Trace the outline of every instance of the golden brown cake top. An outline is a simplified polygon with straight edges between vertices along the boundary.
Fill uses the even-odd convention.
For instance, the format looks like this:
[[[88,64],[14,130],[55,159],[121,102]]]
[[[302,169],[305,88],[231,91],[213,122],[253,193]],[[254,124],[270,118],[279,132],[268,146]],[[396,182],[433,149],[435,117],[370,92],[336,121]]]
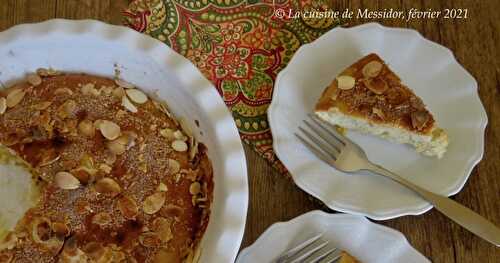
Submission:
[[[166,107],[125,82],[81,74],[60,74],[51,71],[43,70],[29,76],[27,82],[21,83],[0,92],[0,143],[9,147],[30,164],[45,183],[38,204],[27,212],[16,228],[0,246],[0,262],[21,262],[33,260],[39,262],[67,262],[78,257],[87,259],[91,262],[180,262],[194,256],[193,252],[205,230],[208,220],[213,189],[211,165],[204,146],[196,142],[191,134],[172,118]]]
[[[332,108],[336,108],[342,113],[356,117],[367,119],[371,122],[384,124],[388,124],[421,134],[429,134],[432,130],[434,126],[434,119],[430,112],[426,109],[421,99],[414,94],[408,87],[403,84],[400,79],[384,62],[378,55],[372,53],[359,60],[341,72],[338,76],[323,93],[316,106],[314,111],[327,111]]]

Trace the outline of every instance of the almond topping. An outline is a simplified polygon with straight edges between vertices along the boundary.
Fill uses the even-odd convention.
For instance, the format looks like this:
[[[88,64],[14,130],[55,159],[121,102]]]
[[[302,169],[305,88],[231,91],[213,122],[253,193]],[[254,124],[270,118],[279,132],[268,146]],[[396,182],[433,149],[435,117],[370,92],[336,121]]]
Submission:
[[[21,102],[24,97],[26,92],[23,90],[18,88],[11,91],[8,95],[6,99],[6,104],[8,108],[11,108],[15,106]]]
[[[151,232],[145,232],[147,233],[143,233],[139,236],[139,240],[140,244],[146,247],[157,247],[161,245],[161,240],[157,233]]]
[[[96,191],[102,194],[106,194],[111,196],[113,197],[117,195],[121,192],[121,188],[119,184],[114,180],[111,178],[106,177],[101,179],[95,184],[95,187]]]
[[[48,108],[52,103],[53,102],[45,101],[43,102],[41,102],[33,105],[32,108],[36,110],[44,110]]]
[[[28,83],[34,86],[37,86],[41,84],[42,82],[42,80],[40,76],[36,74],[28,74],[27,79]]]
[[[80,185],[80,181],[74,176],[71,173],[67,172],[58,172],[55,176],[54,180],[57,186],[62,189],[68,190],[77,189]]]
[[[375,107],[373,107],[372,110],[372,112],[376,115],[381,119],[383,120],[385,117],[385,115],[382,110],[379,109]]]
[[[143,205],[143,209],[146,214],[154,214],[159,211],[165,202],[166,198],[165,194],[162,192],[158,192],[149,196],[144,200]]]
[[[180,163],[177,161],[173,159],[168,159],[167,161],[168,167],[168,171],[169,169],[170,174],[175,174],[179,172],[180,170]]]
[[[137,107],[125,96],[123,96],[122,99],[122,106],[129,111],[133,113],[137,113],[138,111]]]
[[[126,144],[122,143],[120,139],[115,139],[117,140],[110,141],[106,144],[107,148],[112,153],[116,155],[120,155],[124,153],[126,150]]]
[[[173,134],[176,139],[184,141],[187,141],[188,138],[181,132],[183,131],[178,130],[173,133]]]
[[[116,123],[106,120],[102,120],[98,122],[97,123],[96,127],[97,126],[101,132],[101,133],[106,139],[110,140],[114,140],[119,137],[121,133],[120,126],[119,127]]]
[[[363,76],[367,77],[368,78],[373,78],[378,76],[381,71],[383,66],[380,62],[376,61],[372,61],[368,63],[363,67],[362,72]]]
[[[122,87],[119,87],[115,88],[112,92],[113,96],[114,96],[120,99],[124,96],[125,96],[125,91]]]
[[[426,111],[422,110],[423,111],[416,111],[411,113],[411,122],[413,127],[418,130],[422,130],[426,125],[429,120],[430,120],[430,116]]]
[[[83,121],[79,123],[78,128],[80,133],[85,136],[88,137],[93,137],[95,134],[95,128],[93,122],[89,120],[83,120]]]
[[[84,95],[93,95],[97,96],[101,94],[100,93],[96,88],[95,90],[95,84],[91,83],[87,83],[81,87],[81,90]]]
[[[44,68],[40,68],[36,70],[36,74],[40,76],[45,77],[49,76],[48,70]]]
[[[190,185],[189,191],[192,195],[196,195],[200,193],[201,191],[201,186],[199,182],[195,182]]]
[[[163,129],[160,130],[160,135],[165,138],[169,140],[173,140],[175,138],[174,133],[175,132],[171,129],[167,128]]]
[[[3,97],[1,97],[0,100],[0,115],[5,113],[7,108],[7,102],[5,98]]]
[[[124,218],[129,219],[133,219],[137,216],[138,212],[138,208],[136,202],[131,198],[126,196],[122,196],[117,202],[118,208],[124,217]]]
[[[355,85],[355,80],[353,77],[344,75],[346,76],[339,76],[336,78],[338,83],[338,88],[342,90],[347,90],[352,89]]]
[[[65,118],[71,117],[75,114],[77,106],[76,102],[73,100],[67,100],[61,105],[59,107],[57,111],[58,116],[64,119]]]
[[[97,214],[92,217],[92,223],[96,224],[100,226],[104,226],[110,224],[112,221],[111,215],[109,213],[105,212],[102,212]]]
[[[371,91],[378,95],[380,95],[384,93],[388,88],[388,86],[384,79],[379,78],[375,78],[373,79],[367,79],[363,80],[363,84]]]
[[[68,95],[72,95],[73,93],[73,91],[68,88],[59,88],[55,90],[54,93],[56,95],[67,93]]]
[[[158,234],[158,235],[162,241],[166,242],[170,241],[173,237],[173,235],[171,231],[171,221],[163,217],[157,217],[152,223],[152,229],[154,232]]]
[[[146,95],[141,91],[137,89],[128,89],[127,88],[126,93],[131,100],[136,103],[141,104],[145,103],[148,99]]]
[[[100,164],[99,166],[99,169],[105,173],[108,174],[112,171],[112,167],[108,165],[103,163],[104,164]]]
[[[169,191],[168,190],[168,188],[164,183],[160,183],[158,187],[158,191],[165,192]]]
[[[115,79],[115,84],[126,89],[132,89],[136,87],[132,84],[126,81],[119,79]]]
[[[172,142],[172,145],[171,145],[174,150],[179,152],[183,152],[187,151],[188,147],[188,146],[185,141],[180,140],[176,140]]]

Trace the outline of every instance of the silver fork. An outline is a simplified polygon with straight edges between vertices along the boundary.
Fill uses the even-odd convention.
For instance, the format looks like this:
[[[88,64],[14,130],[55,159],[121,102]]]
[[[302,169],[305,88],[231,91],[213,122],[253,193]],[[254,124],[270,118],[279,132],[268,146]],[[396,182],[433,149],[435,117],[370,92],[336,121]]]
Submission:
[[[361,147],[346,137],[337,132],[334,127],[324,122],[311,114],[308,115],[312,122],[305,120],[303,121],[307,128],[299,127],[299,130],[304,134],[307,139],[296,133],[295,135],[318,157],[333,167],[343,172],[350,173],[354,173],[360,171],[369,171],[389,178],[412,190],[424,199],[431,203],[436,209],[460,225],[473,233],[498,247],[500,244],[500,229],[490,222],[468,208],[446,197],[435,194],[420,187],[392,172],[380,166],[369,161],[365,153]]]
[[[321,262],[325,259],[324,263],[331,263],[335,262],[340,258],[341,254],[339,253],[337,248],[328,247],[328,241],[321,241],[322,234],[319,234],[311,238],[286,251],[277,258],[273,263],[296,263],[301,262],[316,263]],[[325,247],[326,251],[322,251]]]

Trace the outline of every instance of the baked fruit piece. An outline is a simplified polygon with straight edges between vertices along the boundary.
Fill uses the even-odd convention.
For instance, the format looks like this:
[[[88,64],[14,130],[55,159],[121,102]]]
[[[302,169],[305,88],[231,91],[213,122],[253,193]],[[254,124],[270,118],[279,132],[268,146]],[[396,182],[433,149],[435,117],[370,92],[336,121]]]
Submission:
[[[365,133],[376,135],[394,142],[410,144],[415,147],[416,151],[425,155],[441,158],[446,151],[448,143],[448,137],[444,130],[438,127],[434,117],[426,108],[421,99],[414,94],[384,62],[378,55],[372,53],[364,57],[340,73],[326,89],[321,96],[315,108],[315,114],[321,119],[331,124],[343,128],[356,130]]]
[[[80,74],[62,74],[49,70],[41,70],[36,74],[29,75],[26,81],[0,91],[0,143],[8,147],[29,164],[43,182],[39,199],[35,206],[28,210],[4,240],[0,240],[0,262],[155,262],[194,262],[198,256],[197,247],[208,222],[213,189],[212,168],[205,147],[194,139],[193,135],[171,116],[165,105],[152,99],[128,83],[118,80]]]

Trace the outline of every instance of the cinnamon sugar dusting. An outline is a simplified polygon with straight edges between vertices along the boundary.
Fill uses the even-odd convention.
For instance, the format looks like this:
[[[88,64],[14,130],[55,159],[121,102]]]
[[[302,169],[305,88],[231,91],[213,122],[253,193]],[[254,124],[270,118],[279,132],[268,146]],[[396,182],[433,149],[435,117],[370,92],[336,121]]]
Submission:
[[[31,74],[28,80],[0,92],[0,143],[9,147],[30,164],[46,185],[36,206],[29,210],[13,232],[17,239],[15,246],[1,250],[2,241],[0,241],[0,262],[13,262],[35,260],[39,262],[62,262],[77,257],[96,261],[108,259],[117,262],[126,258],[134,259],[138,262],[154,262],[155,258],[167,257],[180,261],[187,258],[197,245],[207,225],[213,187],[211,166],[204,146],[196,142],[170,115],[164,105],[151,99],[134,87],[129,87],[125,93],[121,81],[80,74],[62,74],[53,70],[39,70],[37,75]],[[171,136],[164,136],[166,130],[171,131]],[[124,106],[124,96],[127,100]]]

